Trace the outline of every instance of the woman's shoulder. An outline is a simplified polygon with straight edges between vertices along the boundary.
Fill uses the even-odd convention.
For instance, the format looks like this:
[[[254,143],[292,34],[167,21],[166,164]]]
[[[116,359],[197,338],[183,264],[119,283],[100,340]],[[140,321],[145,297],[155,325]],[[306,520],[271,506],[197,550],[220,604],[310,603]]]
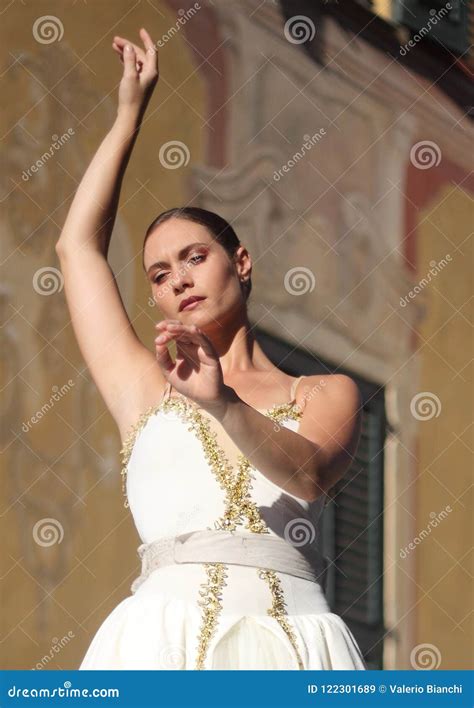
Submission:
[[[322,374],[304,375],[295,379],[296,389],[296,401],[300,406],[303,409],[308,401],[315,397],[319,398],[344,399],[356,399],[358,402],[360,396],[359,389],[355,381],[349,375],[338,373],[332,374]]]
[[[323,374],[317,373],[319,374],[303,375],[297,378],[301,381],[301,386],[313,386],[318,385],[322,388],[329,386],[333,388],[337,387],[341,389],[356,385],[354,379],[348,375],[340,373],[335,373]]]

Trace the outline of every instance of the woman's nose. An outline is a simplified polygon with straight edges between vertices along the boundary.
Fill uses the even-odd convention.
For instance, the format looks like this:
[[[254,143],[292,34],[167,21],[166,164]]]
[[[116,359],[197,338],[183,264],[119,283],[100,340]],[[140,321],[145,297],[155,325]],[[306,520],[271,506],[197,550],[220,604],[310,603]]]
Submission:
[[[189,269],[181,268],[172,276],[172,283],[175,288],[182,288],[186,284],[192,284],[192,281]]]

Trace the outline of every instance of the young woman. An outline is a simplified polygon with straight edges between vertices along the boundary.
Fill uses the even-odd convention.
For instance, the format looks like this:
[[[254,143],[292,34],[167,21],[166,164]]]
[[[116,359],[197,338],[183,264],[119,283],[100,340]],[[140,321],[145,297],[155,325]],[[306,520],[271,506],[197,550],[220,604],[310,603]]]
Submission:
[[[251,286],[252,259],[230,225],[216,214],[197,208],[170,209],[157,217],[147,230],[143,253],[144,272],[163,317],[157,324],[154,353],[138,340],[124,308],[107,257],[123,175],[148,103],[158,79],[157,53],[148,32],[140,30],[143,48],[117,36],[112,44],[124,65],[116,120],[87,169],[75,196],[57,246],[74,331],[91,374],[122,436],[124,504],[130,508],[142,542],[138,549],[143,571],[131,586],[132,593],[117,606],[99,628],[79,668],[83,669],[366,669],[354,637],[340,616],[330,612],[323,591],[324,560],[319,549],[318,519],[331,489],[348,467],[357,447],[360,423],[360,397],[354,381],[343,375],[292,377],[275,367],[256,342],[246,313]],[[169,345],[177,347],[174,360]]]

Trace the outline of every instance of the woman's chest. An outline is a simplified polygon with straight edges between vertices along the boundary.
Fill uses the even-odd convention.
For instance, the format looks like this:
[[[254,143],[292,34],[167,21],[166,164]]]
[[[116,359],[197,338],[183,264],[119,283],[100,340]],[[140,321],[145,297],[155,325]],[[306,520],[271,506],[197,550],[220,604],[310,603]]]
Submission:
[[[178,410],[158,411],[151,416],[135,441],[127,464],[126,489],[131,511],[138,529],[144,541],[164,535],[187,532],[199,528],[246,528],[260,532],[281,526],[282,522],[303,514],[308,510],[308,503],[290,495],[249,464],[238,448],[219,423],[211,417],[201,415],[185,416]],[[297,422],[289,420],[284,425],[294,428]]]

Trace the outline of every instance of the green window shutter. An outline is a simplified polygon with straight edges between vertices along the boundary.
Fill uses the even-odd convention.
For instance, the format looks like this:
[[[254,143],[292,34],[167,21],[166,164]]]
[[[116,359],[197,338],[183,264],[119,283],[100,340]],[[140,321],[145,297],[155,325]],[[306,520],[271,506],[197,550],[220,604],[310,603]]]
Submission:
[[[385,420],[383,395],[375,387],[358,383],[364,400],[360,443],[353,464],[344,477],[334,486],[335,497],[326,507],[322,515],[321,526],[324,553],[328,562],[325,583],[326,596],[332,610],[341,616],[354,634],[370,668],[381,669],[383,664],[383,638],[385,631],[383,615],[383,454],[385,435]]]
[[[442,0],[393,0],[393,11],[394,21],[407,26],[424,39],[436,41],[458,54],[464,54],[470,48],[470,37],[469,24],[474,19],[472,15],[472,4],[464,0],[449,0],[450,9],[447,3]]]

